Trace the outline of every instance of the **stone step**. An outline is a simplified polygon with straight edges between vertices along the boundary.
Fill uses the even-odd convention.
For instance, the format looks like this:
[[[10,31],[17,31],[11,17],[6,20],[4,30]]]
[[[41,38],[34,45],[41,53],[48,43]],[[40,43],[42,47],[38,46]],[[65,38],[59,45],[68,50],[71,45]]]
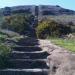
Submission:
[[[18,69],[19,68],[23,69],[23,68],[27,69],[28,67],[28,69],[31,68],[48,68],[48,66],[46,64],[46,59],[34,59],[36,60],[28,59],[10,59],[9,61],[11,65],[10,64],[9,68],[13,68]]]
[[[13,59],[11,58],[16,59],[44,59],[48,57],[46,56],[50,55],[45,51],[32,52],[26,52],[16,51],[12,51],[12,53],[10,55],[10,59]]]
[[[29,46],[32,45],[30,46],[38,45],[38,40],[33,38],[24,38],[20,40],[19,41],[19,42],[15,43],[18,45],[25,46]]]
[[[18,42],[15,44],[22,46],[31,46],[40,45],[36,42]]]
[[[16,51],[20,51],[31,52],[36,51],[40,51],[43,50],[39,47],[33,46],[24,46],[26,47],[22,46],[24,47],[20,46],[21,47],[17,46],[19,47],[13,47],[13,50]]]
[[[46,69],[2,69],[4,70],[0,70],[0,75],[48,75],[48,71],[50,70]]]

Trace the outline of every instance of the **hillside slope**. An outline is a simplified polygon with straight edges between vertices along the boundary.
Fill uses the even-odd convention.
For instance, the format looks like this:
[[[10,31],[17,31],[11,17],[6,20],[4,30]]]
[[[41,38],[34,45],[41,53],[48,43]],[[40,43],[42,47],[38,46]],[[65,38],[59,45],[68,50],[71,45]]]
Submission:
[[[75,14],[75,11],[68,9],[66,9],[57,5],[56,6],[48,5],[41,5],[37,6],[33,5],[26,5],[24,6],[18,6],[8,7],[2,8],[0,12],[2,11],[3,13],[3,15],[8,15],[12,13],[30,13],[34,15],[63,15],[61,14],[71,15]]]

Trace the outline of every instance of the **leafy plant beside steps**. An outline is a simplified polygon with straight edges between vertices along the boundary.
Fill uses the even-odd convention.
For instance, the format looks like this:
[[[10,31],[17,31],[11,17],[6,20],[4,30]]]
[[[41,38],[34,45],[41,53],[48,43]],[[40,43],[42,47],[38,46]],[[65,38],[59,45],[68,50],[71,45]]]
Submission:
[[[5,68],[6,67],[8,63],[7,62],[7,58],[9,54],[9,53],[11,50],[11,48],[3,44],[0,44],[0,69]]]
[[[12,49],[8,46],[4,44],[6,39],[8,36],[5,34],[1,32],[0,33],[0,69],[5,68],[7,65],[7,58],[11,50]]]

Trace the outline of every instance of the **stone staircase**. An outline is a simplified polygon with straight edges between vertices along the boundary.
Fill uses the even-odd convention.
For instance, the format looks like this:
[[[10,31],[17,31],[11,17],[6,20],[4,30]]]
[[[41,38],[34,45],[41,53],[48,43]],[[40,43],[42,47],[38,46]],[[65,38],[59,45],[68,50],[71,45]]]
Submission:
[[[21,39],[23,40],[21,40],[18,42],[17,43],[18,46],[14,47],[9,57],[8,63],[9,61],[9,66],[5,69],[0,70],[0,75],[48,75],[48,72],[49,68],[46,64],[47,59],[46,59],[49,54],[45,51],[42,51],[40,47],[36,46],[38,45],[38,40],[28,39],[30,40]]]

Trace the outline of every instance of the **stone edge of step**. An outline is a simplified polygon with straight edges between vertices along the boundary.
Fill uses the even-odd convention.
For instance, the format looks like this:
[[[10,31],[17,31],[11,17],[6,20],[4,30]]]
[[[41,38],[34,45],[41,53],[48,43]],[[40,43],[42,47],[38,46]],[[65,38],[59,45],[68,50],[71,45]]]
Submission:
[[[0,72],[4,71],[2,72],[7,72],[10,71],[8,72],[12,71],[13,72],[18,71],[31,72],[48,72],[50,70],[48,69],[40,69],[34,68],[36,69],[6,69],[0,70]]]

